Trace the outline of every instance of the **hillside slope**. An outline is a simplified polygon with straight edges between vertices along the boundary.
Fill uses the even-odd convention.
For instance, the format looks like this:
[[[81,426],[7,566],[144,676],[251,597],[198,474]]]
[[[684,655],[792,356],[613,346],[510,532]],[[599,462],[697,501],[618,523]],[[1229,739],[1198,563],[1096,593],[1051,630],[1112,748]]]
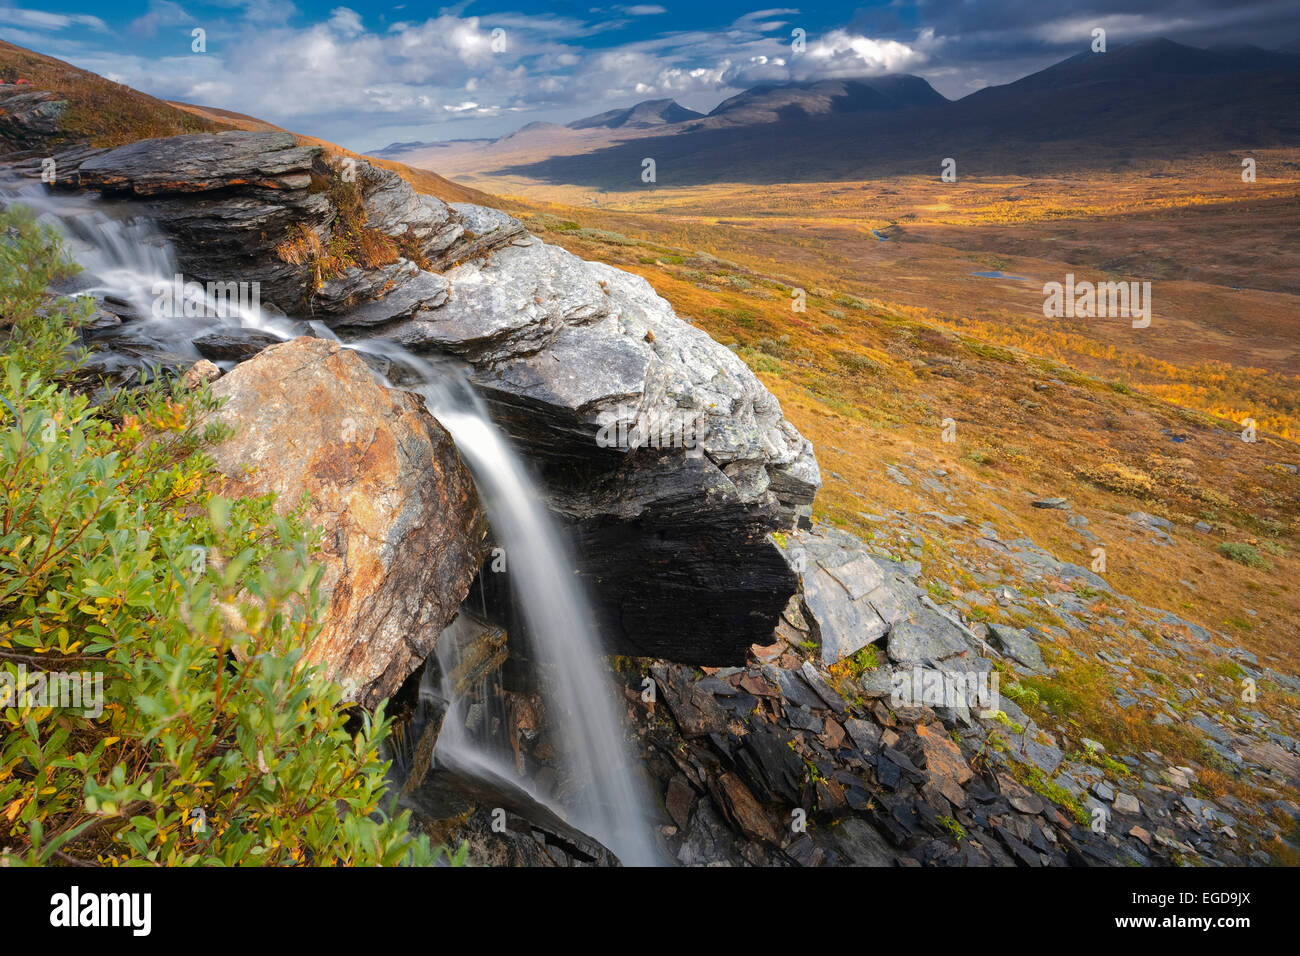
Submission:
[[[280,127],[233,111],[160,100],[57,59],[0,40],[0,77],[14,106],[0,109],[0,146],[3,152],[20,152],[37,144],[28,128],[13,116],[15,106],[40,108],[45,116],[28,117],[27,123],[53,122],[53,132],[39,134],[40,145],[85,143],[93,147],[113,147],[143,139],[191,133],[217,132],[234,129],[276,132]],[[488,194],[450,181],[431,172],[384,159],[372,159],[374,163],[397,172],[415,188],[449,202],[496,203]],[[355,157],[362,156],[320,139],[294,133],[300,144],[321,146],[331,153]],[[35,91],[48,91],[56,95],[42,103],[29,103]]]
[[[143,138],[202,132],[213,132],[233,127],[216,119],[182,111],[167,103],[64,62],[0,40],[0,79],[6,84],[16,84],[18,90],[30,83],[30,89],[54,92],[66,105],[56,106],[53,115],[57,115],[58,133],[51,141],[69,143],[83,141],[97,147],[117,146]],[[0,144],[10,150],[24,149],[29,145],[16,137],[16,131],[10,123],[0,123]]]

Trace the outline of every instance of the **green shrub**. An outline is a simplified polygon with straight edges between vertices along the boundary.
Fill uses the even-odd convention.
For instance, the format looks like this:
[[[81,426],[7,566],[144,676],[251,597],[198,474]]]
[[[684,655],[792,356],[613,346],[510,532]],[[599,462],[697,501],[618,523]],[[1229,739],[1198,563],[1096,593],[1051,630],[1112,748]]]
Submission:
[[[216,404],[209,392],[159,380],[119,393],[98,408],[68,385],[80,357],[72,350],[82,306],[45,298],[44,288],[62,268],[57,239],[19,214],[0,216],[0,300],[6,320],[0,331],[0,769],[0,849],[7,863],[355,865],[433,862],[427,839],[409,834],[407,816],[388,816],[381,745],[390,724],[381,710],[349,734],[340,688],[300,658],[317,627],[319,567],[311,562],[317,535],[304,524],[302,509],[278,518],[269,498],[227,501],[213,494],[217,479],[203,448],[223,435],[206,417]]]
[[[1268,567],[1268,563],[1254,546],[1236,542],[1226,542],[1218,545],[1217,550],[1221,555],[1246,566],[1258,568]]]

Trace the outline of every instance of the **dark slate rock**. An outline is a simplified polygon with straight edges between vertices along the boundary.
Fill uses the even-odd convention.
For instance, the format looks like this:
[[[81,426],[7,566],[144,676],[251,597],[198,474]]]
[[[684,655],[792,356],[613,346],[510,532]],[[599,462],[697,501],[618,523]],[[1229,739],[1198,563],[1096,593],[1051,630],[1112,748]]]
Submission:
[[[829,706],[836,714],[842,714],[846,712],[847,706],[844,699],[825,679],[817,670],[810,661],[805,661],[801,667],[801,673],[803,677],[825,704]]]
[[[193,344],[202,356],[214,361],[242,361],[251,357],[267,347],[283,341],[279,336],[249,328],[223,327],[202,334],[193,339]]]
[[[213,191],[234,186],[255,186],[274,189],[303,189],[310,185],[310,172],[313,161],[321,152],[321,147],[296,145],[293,135],[286,132],[254,132],[238,130],[211,134],[190,134],[137,141],[88,158],[78,169],[78,182],[81,187],[146,196]]]
[[[711,694],[701,688],[687,677],[683,668],[675,666],[664,667],[656,666],[651,670],[661,695],[666,701],[684,735],[689,736],[699,736],[726,730],[728,716]]]
[[[899,855],[896,849],[867,821],[854,817],[845,820],[830,831],[835,847],[851,866],[887,867],[895,865]]]
[[[795,705],[786,707],[786,716],[790,725],[797,729],[820,733],[824,727],[823,719],[817,716],[805,707]]]
[[[815,710],[825,710],[828,706],[813,690],[808,684],[801,673],[782,669],[773,665],[765,665],[762,669],[763,676],[779,687],[785,700],[792,704]]]
[[[790,746],[790,738],[778,732],[754,728],[743,736],[736,760],[738,767],[758,798],[765,802],[779,802],[789,806],[800,806],[803,781],[808,773],[802,761]]]

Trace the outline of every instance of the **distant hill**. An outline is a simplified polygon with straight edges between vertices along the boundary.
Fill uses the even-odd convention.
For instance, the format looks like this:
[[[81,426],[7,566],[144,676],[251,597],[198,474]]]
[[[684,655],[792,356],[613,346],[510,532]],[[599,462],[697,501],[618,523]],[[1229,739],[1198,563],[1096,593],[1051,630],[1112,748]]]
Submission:
[[[856,113],[873,110],[895,110],[936,105],[948,101],[925,80],[913,75],[896,74],[878,77],[758,86],[725,100],[707,115],[712,119],[720,119],[732,125],[747,125],[828,114]]]
[[[661,99],[641,102],[629,108],[613,110],[567,123],[568,129],[579,130],[598,128],[617,129],[626,127],[635,129],[669,125],[702,118],[706,115],[684,107],[671,99]]]
[[[656,159],[659,185],[696,185],[723,182],[761,183],[852,180],[886,175],[938,171],[941,159],[953,156],[964,173],[1040,175],[1084,165],[1107,168],[1187,153],[1300,144],[1300,54],[1246,47],[1201,49],[1160,39],[1074,56],[1012,83],[985,89],[950,102],[917,77],[899,76],[758,87],[723,102],[702,121],[646,132],[631,140],[519,159],[493,166],[490,150],[473,157],[477,166],[445,166],[447,175],[479,174],[481,182],[502,178],[610,189],[628,188],[629,175],[646,155]]]
[[[725,100],[707,115],[684,107],[671,99],[652,100],[586,117],[563,125],[546,122],[533,122],[495,140],[473,140],[396,144],[376,152],[380,155],[434,168],[449,175],[473,175],[496,169],[518,167],[549,158],[581,157],[650,137],[684,135],[707,130],[759,126],[786,120],[835,115],[887,113],[949,102],[923,79],[909,74],[758,86]]]

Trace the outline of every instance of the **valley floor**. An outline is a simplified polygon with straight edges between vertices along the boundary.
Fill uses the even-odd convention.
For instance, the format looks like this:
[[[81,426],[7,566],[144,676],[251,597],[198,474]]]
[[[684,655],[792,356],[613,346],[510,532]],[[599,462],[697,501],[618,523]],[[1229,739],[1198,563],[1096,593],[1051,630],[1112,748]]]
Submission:
[[[851,532],[885,555],[918,563],[920,585],[976,622],[1058,629],[1062,638],[1043,646],[1051,674],[1032,678],[1040,723],[1068,737],[1101,740],[1113,754],[1161,753],[1161,759],[1200,766],[1203,796],[1245,799],[1267,814],[1274,785],[1293,787],[1300,638],[1297,548],[1300,544],[1300,262],[1295,261],[1294,222],[1300,195],[1300,155],[1261,151],[1257,183],[1240,182],[1240,157],[1226,156],[1116,172],[1077,172],[1057,180],[922,180],[647,190],[620,194],[475,178],[474,187],[525,192],[503,204],[548,241],[645,276],[677,311],[743,356],[816,448],[826,484],[815,505],[818,520]],[[1126,318],[1044,318],[1042,285],[1071,273],[1080,281],[1151,281],[1151,327],[1135,330]],[[1172,637],[1130,620],[1110,593],[1074,581],[1026,592],[1017,554],[989,541],[1032,541],[1045,555],[1094,569],[1115,592],[1204,630],[1208,643]],[[1279,736],[1283,766],[1257,780],[1214,751],[1220,734],[1261,721]],[[1239,692],[1245,681],[1258,692],[1248,703]],[[1060,591],[1072,608],[1063,628]],[[791,309],[802,291],[805,311]]]

